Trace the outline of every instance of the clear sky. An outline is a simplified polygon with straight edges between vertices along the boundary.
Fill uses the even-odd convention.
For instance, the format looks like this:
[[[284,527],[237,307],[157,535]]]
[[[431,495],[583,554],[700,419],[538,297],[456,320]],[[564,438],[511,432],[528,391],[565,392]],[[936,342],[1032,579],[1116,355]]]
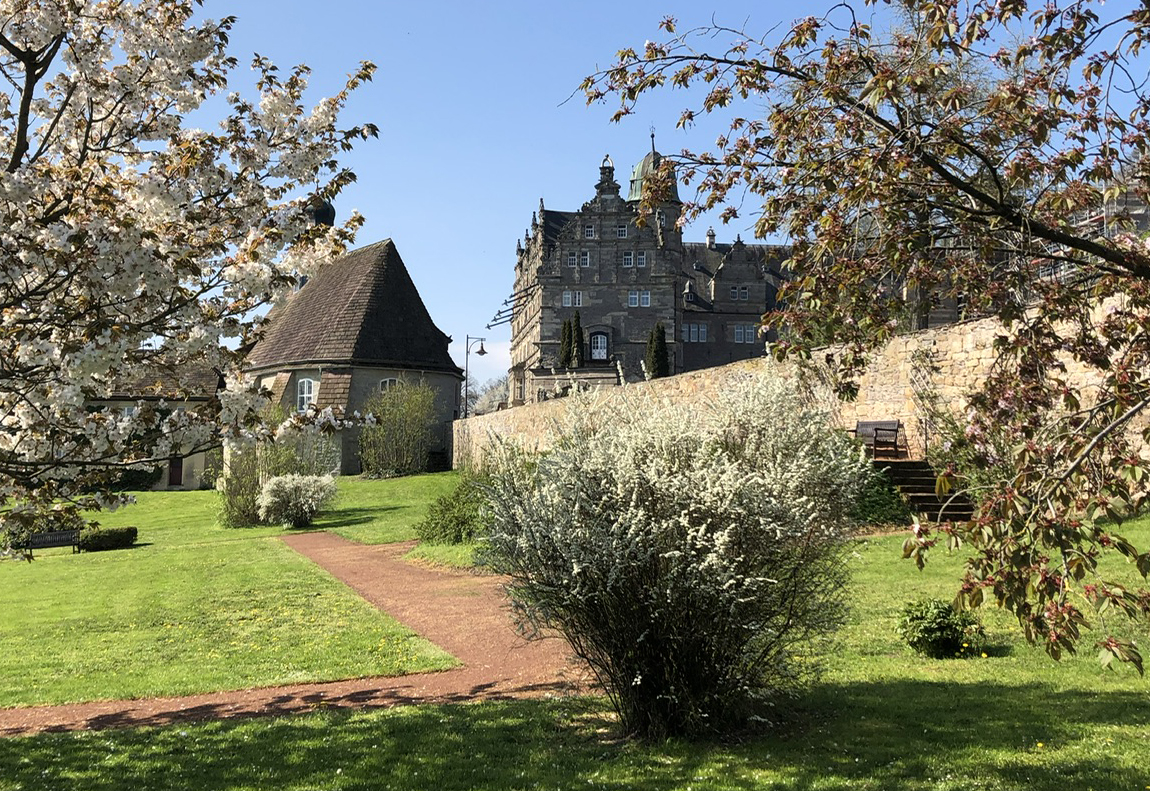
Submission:
[[[636,0],[561,2],[364,2],[360,0],[245,0],[231,3],[205,0],[204,16],[237,15],[230,51],[241,60],[232,85],[243,93],[251,87],[247,66],[254,51],[271,58],[282,70],[302,61],[312,68],[313,97],[334,93],[360,60],[372,60],[379,68],[374,81],[358,91],[344,118],[348,123],[373,122],[380,127],[380,139],[366,142],[346,158],[359,180],[335,205],[341,219],[357,208],[367,218],[356,245],[365,245],[389,237],[395,242],[437,326],[455,339],[450,352],[462,368],[466,335],[486,337],[486,357],[470,356],[470,372],[479,383],[507,371],[509,326],[484,329],[512,288],[515,249],[542,197],[550,209],[575,210],[592,197],[602,156],[611,154],[624,191],[631,168],[650,148],[649,128],[654,125],[661,152],[706,145],[714,139],[714,131],[684,132],[673,127],[685,100],[672,94],[641,104],[639,113],[617,125],[608,121],[613,106],[587,106],[576,90],[583,77],[612,63],[616,50],[660,37],[659,21],[669,13],[688,26],[716,22],[761,31],[810,10],[798,4],[775,2],[697,2]],[[717,229],[720,241],[729,241],[752,220]],[[708,224],[702,220],[687,229],[686,239],[702,241]]]

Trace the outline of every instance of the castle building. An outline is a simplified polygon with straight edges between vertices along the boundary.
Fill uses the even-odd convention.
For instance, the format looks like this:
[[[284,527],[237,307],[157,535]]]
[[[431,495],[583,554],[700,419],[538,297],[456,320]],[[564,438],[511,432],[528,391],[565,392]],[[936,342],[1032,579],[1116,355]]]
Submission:
[[[546,209],[542,200],[518,249],[510,314],[511,334],[509,396],[512,405],[543,400],[575,380],[592,386],[641,380],[647,339],[659,322],[664,328],[673,374],[763,355],[765,338],[757,331],[761,315],[774,307],[787,249],[781,246],[717,242],[714,230],[708,230],[705,242],[684,242],[677,223],[683,208],[672,180],[667,199],[641,225],[639,206],[645,180],[655,176],[662,157],[653,149],[633,168],[627,198],[622,197],[611,158],[604,158],[593,198],[575,212]],[[583,333],[582,366],[571,371],[559,368],[562,325],[578,313]]]

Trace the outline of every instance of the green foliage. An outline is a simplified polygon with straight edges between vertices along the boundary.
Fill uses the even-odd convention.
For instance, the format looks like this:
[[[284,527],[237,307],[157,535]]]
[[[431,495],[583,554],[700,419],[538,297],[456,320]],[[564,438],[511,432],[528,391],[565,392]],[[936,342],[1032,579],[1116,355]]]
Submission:
[[[647,377],[649,379],[665,377],[670,374],[670,365],[664,325],[659,321],[648,335],[644,361]]]
[[[573,342],[572,325],[570,319],[565,319],[561,326],[561,337],[558,363],[560,368],[570,368],[572,365],[573,353]]]
[[[697,736],[745,725],[751,717],[778,718],[762,704],[778,704],[812,676],[819,639],[840,624],[845,614],[844,541],[850,528],[843,518],[870,467],[846,436],[829,428],[828,414],[773,371],[723,391],[706,410],[674,403],[651,405],[577,394],[556,450],[538,459],[505,444],[498,449],[488,492],[493,522],[480,559],[497,572],[508,575],[513,606],[524,627],[557,629],[588,664],[611,699],[625,732],[643,737]]]
[[[360,437],[360,458],[364,474],[370,477],[393,477],[426,472],[429,468],[433,436],[432,429],[436,422],[435,390],[426,383],[413,384],[402,381],[366,400],[364,411],[372,415],[374,422],[363,427]]]
[[[487,474],[466,471],[461,475],[459,483],[452,491],[437,498],[430,506],[426,517],[415,526],[415,531],[421,541],[434,544],[453,544],[470,543],[486,534],[489,527],[489,518],[486,510],[487,502],[484,487],[488,482]]]
[[[79,540],[79,548],[86,552],[93,552],[126,548],[130,547],[137,541],[138,531],[136,527],[88,527],[81,532]]]
[[[271,478],[264,484],[257,502],[261,521],[268,524],[279,524],[297,529],[309,526],[319,511],[336,496],[336,481],[330,476],[286,475]]]
[[[951,604],[939,599],[925,599],[905,605],[895,630],[916,652],[936,659],[977,656],[981,653],[985,643],[985,633],[979,620],[973,612],[956,610]]]
[[[584,354],[585,342],[584,333],[581,324],[581,319],[579,311],[576,311],[571,326],[571,367],[578,368],[584,366]]]
[[[910,524],[912,517],[909,505],[891,483],[885,471],[875,471],[874,475],[869,476],[852,513],[854,520],[865,525],[894,525],[905,526]]]

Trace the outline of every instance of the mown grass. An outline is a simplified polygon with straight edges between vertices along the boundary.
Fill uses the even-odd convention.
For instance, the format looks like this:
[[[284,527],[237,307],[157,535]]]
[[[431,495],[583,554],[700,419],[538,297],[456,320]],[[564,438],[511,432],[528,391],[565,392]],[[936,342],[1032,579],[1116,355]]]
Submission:
[[[902,604],[915,598],[953,595],[961,564],[960,556],[937,552],[923,573],[899,557],[900,534],[857,541],[850,561],[855,572],[850,619],[825,657],[825,678],[797,702],[791,725],[724,744],[689,744],[676,741],[645,745],[618,740],[603,701],[595,699],[417,707],[356,713],[329,711],[295,717],[76,734],[51,734],[0,741],[0,789],[82,789],[94,791],[253,789],[531,789],[535,788],[684,789],[792,789],[796,791],[944,791],[1033,789],[1037,791],[1143,789],[1150,785],[1150,683],[1129,669],[1102,670],[1086,638],[1082,654],[1056,663],[1020,640],[1010,617],[992,609],[983,613],[993,647],[984,660],[930,660],[913,655],[892,631]],[[1150,518],[1122,529],[1138,545],[1150,543]],[[1132,577],[1132,568],[1119,564],[1113,570]],[[1150,644],[1150,631],[1137,629],[1144,645]]]
[[[327,529],[353,541],[366,544],[391,543],[416,539],[414,525],[424,518],[428,507],[436,498],[452,490],[458,484],[459,474],[455,471],[382,480],[370,480],[358,478],[340,478],[339,493],[335,509],[320,515],[313,526],[318,529]]]
[[[282,528],[227,529],[214,524],[215,492],[140,493],[137,503],[101,518],[105,525],[137,525],[141,544],[129,550],[73,555],[67,549],[39,552],[32,564],[5,563],[0,610],[0,706],[24,705],[182,694],[298,682],[408,673],[451,667],[454,659],[381,613],[322,570],[278,541]],[[345,507],[356,509],[391,482],[341,481],[346,500],[325,519],[338,523]],[[377,500],[388,503],[385,492]]]
[[[466,569],[475,568],[475,554],[478,543],[441,544],[420,543],[404,556],[406,560],[449,568]]]

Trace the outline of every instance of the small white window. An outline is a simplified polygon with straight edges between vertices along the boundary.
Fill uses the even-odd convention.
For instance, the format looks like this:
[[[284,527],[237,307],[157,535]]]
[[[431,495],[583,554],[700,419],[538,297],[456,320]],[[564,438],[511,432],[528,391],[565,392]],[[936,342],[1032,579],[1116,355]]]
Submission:
[[[746,326],[745,331],[745,339],[747,343],[755,343],[757,339],[758,330],[756,325],[751,324]]]
[[[380,380],[379,384],[379,388],[380,392],[383,392],[398,384],[398,379],[394,378],[385,378]]]
[[[584,239],[595,239],[594,225],[584,225]]]
[[[616,231],[616,236],[620,239],[624,239],[628,237],[628,228],[626,224],[622,224],[617,226]]]
[[[699,324],[699,342],[707,342],[707,324]]]
[[[623,254],[623,263],[622,261],[624,267],[632,267],[634,264],[634,256],[633,252],[629,251],[625,251]]]
[[[738,324],[734,326],[734,342],[739,344],[744,343],[744,325]]]
[[[569,252],[567,255],[567,266],[573,268],[577,265],[577,256],[575,252]]]
[[[628,307],[638,307],[639,303],[639,290],[632,290],[628,292]]]
[[[588,251],[582,251],[580,254],[580,262],[579,260],[580,267],[589,267],[590,255]]]
[[[136,414],[137,410],[137,405],[131,405],[123,407],[122,412],[123,416],[127,418],[131,418]]]
[[[306,378],[299,380],[297,384],[297,412],[305,412],[309,406],[315,403],[316,389],[314,380]]]
[[[651,292],[648,290],[643,290],[640,295],[640,307],[650,307],[651,303]]]
[[[565,307],[571,307],[572,303],[572,291],[562,291],[562,305]]]
[[[637,254],[637,267],[645,267],[647,264],[647,256],[645,251],[639,251]]]
[[[749,287],[745,286],[741,286],[739,290],[739,299],[744,300],[749,300]]]
[[[573,291],[574,307],[581,307],[583,303],[582,296],[582,291]]]
[[[739,298],[738,291],[738,286],[731,286],[730,291],[730,300],[736,300]]]
[[[697,342],[699,339],[699,332],[698,334],[699,324],[689,324],[690,331],[690,335],[689,340],[692,342]]]

